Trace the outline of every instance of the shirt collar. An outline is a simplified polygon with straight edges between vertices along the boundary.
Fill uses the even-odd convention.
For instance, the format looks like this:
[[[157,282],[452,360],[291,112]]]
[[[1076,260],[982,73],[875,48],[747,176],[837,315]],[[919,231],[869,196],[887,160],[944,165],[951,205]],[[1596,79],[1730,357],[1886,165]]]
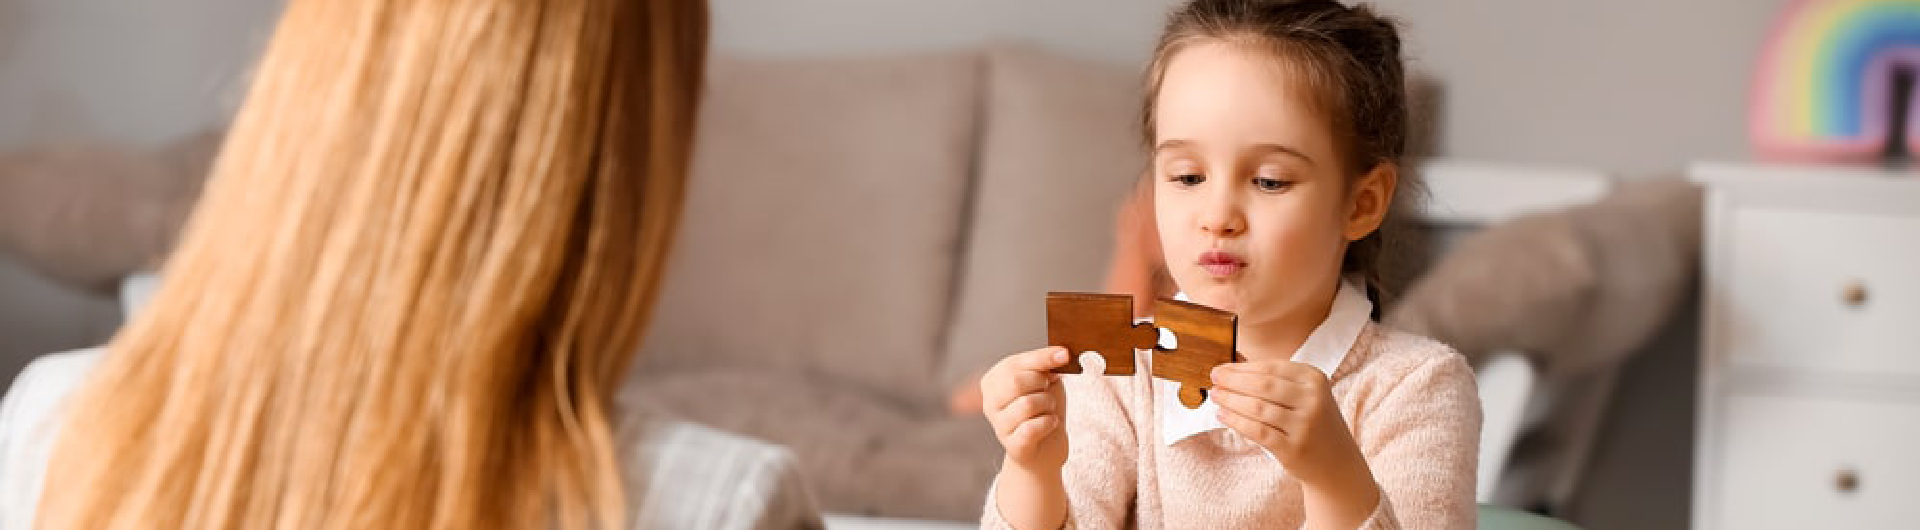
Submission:
[[[1373,305],[1362,289],[1347,281],[1342,281],[1326,319],[1316,327],[1290,358],[1294,361],[1316,367],[1330,378],[1353,347],[1371,319]],[[1160,414],[1160,438],[1164,445],[1172,445],[1186,438],[1215,429],[1225,429],[1225,425],[1218,420],[1218,407],[1210,397],[1199,408],[1187,409],[1178,400],[1179,383],[1153,378],[1155,400]],[[1162,328],[1160,338],[1163,347],[1168,346],[1172,339],[1170,332]],[[1183,292],[1174,297],[1182,301],[1189,300]]]

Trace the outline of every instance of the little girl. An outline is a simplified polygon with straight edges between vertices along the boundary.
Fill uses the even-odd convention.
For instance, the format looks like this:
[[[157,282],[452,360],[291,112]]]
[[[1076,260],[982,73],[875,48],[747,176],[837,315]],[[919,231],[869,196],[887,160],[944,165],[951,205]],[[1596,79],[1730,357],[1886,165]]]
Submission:
[[[1054,376],[1048,370],[1068,363],[1069,351],[1046,348],[1010,355],[981,378],[984,410],[1007,454],[985,507],[983,526],[997,528],[1473,528],[1475,472],[1480,414],[1472,371],[1459,354],[1435,341],[1383,329],[1371,321],[1383,235],[1400,177],[1398,165],[1408,131],[1399,38],[1392,23],[1363,6],[1350,8],[1331,0],[1194,0],[1173,13],[1150,68],[1144,123],[1153,157],[1155,220],[1168,273],[1189,300],[1237,313],[1241,359],[1214,369],[1207,403],[1191,411],[1177,402],[1177,384],[1149,376],[1152,353],[1142,353],[1136,376]]]

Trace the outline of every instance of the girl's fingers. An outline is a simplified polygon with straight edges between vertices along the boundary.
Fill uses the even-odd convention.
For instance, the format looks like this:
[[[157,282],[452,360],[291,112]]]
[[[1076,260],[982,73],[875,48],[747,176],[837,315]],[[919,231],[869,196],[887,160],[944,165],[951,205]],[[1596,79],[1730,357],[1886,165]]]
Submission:
[[[1030,418],[1015,425],[1007,437],[1007,444],[1008,448],[1023,447],[1031,447],[1039,444],[1042,439],[1053,431],[1058,425],[1057,417],[1052,415],[1042,415]]]
[[[1057,375],[1046,372],[1028,371],[1018,371],[1011,374],[1014,385],[1013,389],[1016,393],[1023,394],[1044,391],[1050,388],[1057,380]]]
[[[1256,361],[1220,364],[1214,368],[1214,373],[1229,372],[1271,376],[1303,385],[1323,385],[1327,383],[1327,378],[1319,369],[1307,364],[1293,361]]]
[[[1044,392],[1052,388],[1058,381],[1058,375],[1049,373],[1028,371],[1013,371],[1003,375],[1005,387],[992,392],[991,402],[987,403],[991,410],[1003,410],[1015,400],[1025,395]]]
[[[1033,350],[1017,354],[1009,360],[1013,368],[1024,371],[1045,372],[1066,365],[1070,358],[1065,348],[1056,346]]]
[[[1057,382],[1058,375],[1050,372],[1053,368],[1064,365],[1068,357],[1065,348],[1048,347],[1010,355],[995,366],[982,381],[984,405],[990,410],[998,410],[1006,407],[1011,401],[1021,395],[1047,390]]]
[[[1213,371],[1211,378],[1216,389],[1222,389],[1244,395],[1256,397],[1279,404],[1289,403],[1304,387],[1298,383],[1265,372],[1230,370],[1223,370],[1227,365],[1222,365]]]
[[[1048,393],[1033,393],[1020,396],[1011,402],[1001,412],[1005,417],[1023,419],[1054,413],[1053,399]]]
[[[1227,407],[1223,404],[1220,409],[1219,418],[1227,426],[1253,442],[1272,450],[1283,446],[1288,435],[1287,431],[1276,425],[1267,423]]]
[[[1213,396],[1221,409],[1228,410],[1278,429],[1288,424],[1288,420],[1294,413],[1292,407],[1256,396],[1250,396],[1230,390],[1216,391]]]

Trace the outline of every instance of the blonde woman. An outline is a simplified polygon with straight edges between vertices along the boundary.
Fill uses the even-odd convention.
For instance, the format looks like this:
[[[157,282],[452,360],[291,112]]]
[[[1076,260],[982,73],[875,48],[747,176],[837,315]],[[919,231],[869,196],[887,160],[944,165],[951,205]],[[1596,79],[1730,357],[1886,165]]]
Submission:
[[[158,294],[104,349],[45,357],[19,376],[0,410],[0,528],[148,529],[792,528],[819,525],[784,450],[617,407],[611,397],[643,335],[678,215],[705,46],[706,10],[700,2],[661,0],[290,0]]]

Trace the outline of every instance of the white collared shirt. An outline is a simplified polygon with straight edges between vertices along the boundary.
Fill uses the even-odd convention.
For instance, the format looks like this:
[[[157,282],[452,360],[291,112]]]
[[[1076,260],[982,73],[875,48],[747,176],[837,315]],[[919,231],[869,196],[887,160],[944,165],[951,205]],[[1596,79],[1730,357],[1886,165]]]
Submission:
[[[1314,329],[1290,359],[1314,366],[1330,378],[1352,348],[1371,319],[1373,305],[1362,289],[1350,282],[1342,281],[1327,318]],[[1154,398],[1160,417],[1160,438],[1163,445],[1171,446],[1184,439],[1209,431],[1227,428],[1218,418],[1218,406],[1209,396],[1199,408],[1187,409],[1178,399],[1179,383],[1154,377]],[[1161,327],[1160,343],[1163,348],[1174,347],[1172,334]],[[1183,292],[1174,297],[1182,301],[1189,300]]]

